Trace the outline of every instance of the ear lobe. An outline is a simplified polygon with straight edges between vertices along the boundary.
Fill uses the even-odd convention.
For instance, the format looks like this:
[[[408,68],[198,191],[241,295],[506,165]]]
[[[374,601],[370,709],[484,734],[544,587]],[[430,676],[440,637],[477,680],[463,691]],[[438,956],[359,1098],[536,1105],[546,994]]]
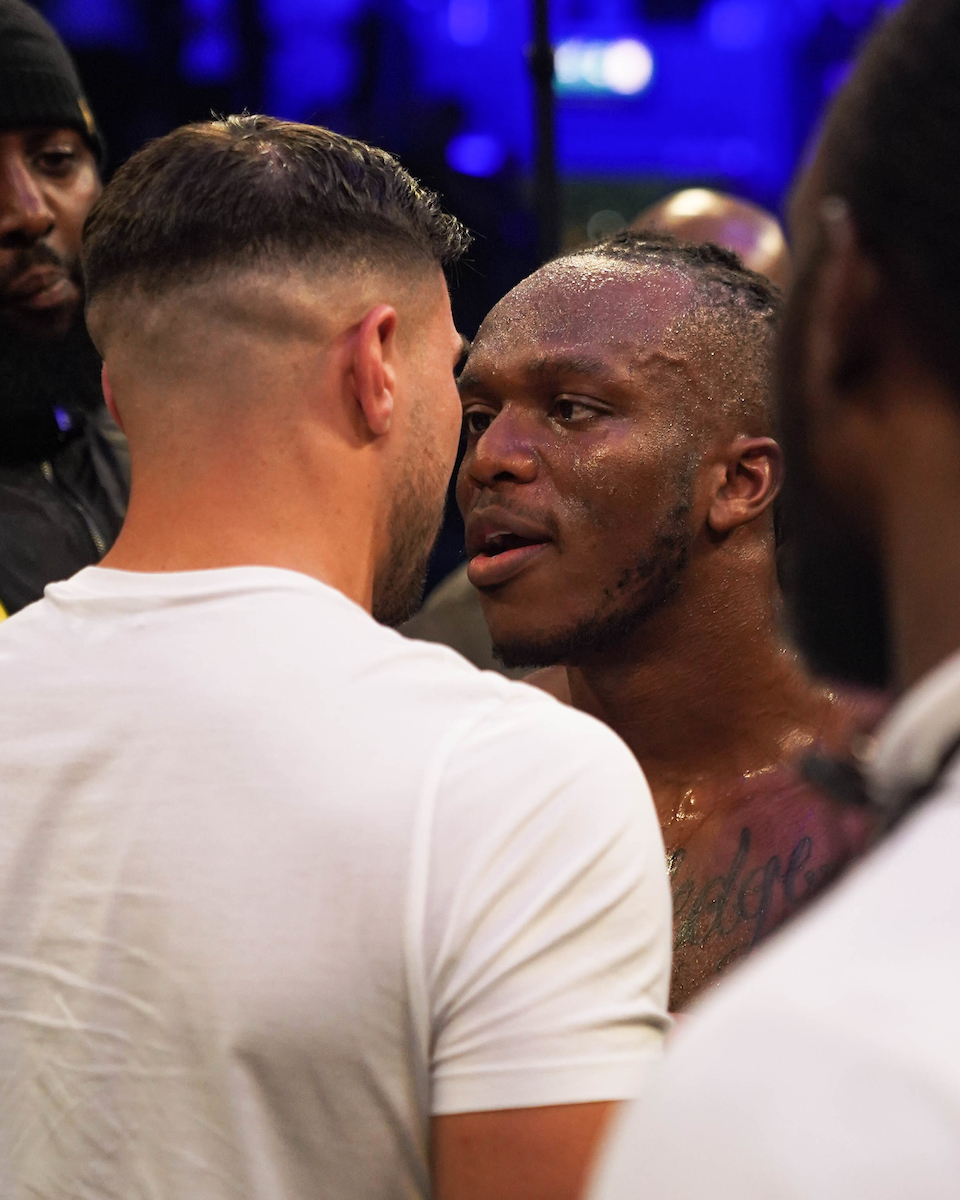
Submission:
[[[356,400],[364,421],[373,435],[378,438],[389,432],[392,422],[395,400],[396,378],[395,364],[397,313],[390,305],[378,305],[367,313],[359,327],[354,348],[353,374]]]
[[[102,391],[107,408],[112,418],[119,428],[123,431],[123,424],[115,403],[111,385],[108,376],[106,364],[102,365],[101,377]]]
[[[816,285],[809,304],[809,332],[806,350],[807,396],[827,397],[854,389],[873,369],[878,358],[876,340],[882,333],[882,281],[876,267],[861,249],[847,201],[831,195],[821,202],[820,211],[823,252]]]
[[[779,444],[772,438],[740,438],[735,444],[727,461],[725,477],[715,496],[708,512],[707,523],[713,533],[724,536],[736,528],[754,521],[770,507],[781,489],[783,480],[783,455]]]

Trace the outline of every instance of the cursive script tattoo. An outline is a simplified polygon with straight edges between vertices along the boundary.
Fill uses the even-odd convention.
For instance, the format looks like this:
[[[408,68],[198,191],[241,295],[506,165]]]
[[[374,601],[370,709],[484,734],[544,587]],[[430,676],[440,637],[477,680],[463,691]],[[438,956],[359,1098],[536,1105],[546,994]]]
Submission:
[[[833,875],[838,864],[829,863],[812,870],[808,865],[813,855],[813,838],[802,836],[793,848],[785,864],[779,855],[773,855],[764,863],[745,871],[753,839],[750,828],[743,828],[729,870],[699,886],[694,878],[684,877],[685,848],[679,847],[667,857],[673,892],[675,950],[693,946],[704,947],[712,941],[730,937],[744,927],[742,943],[719,960],[715,970],[722,971],[730,960],[754,945],[762,938],[774,916],[803,903]]]

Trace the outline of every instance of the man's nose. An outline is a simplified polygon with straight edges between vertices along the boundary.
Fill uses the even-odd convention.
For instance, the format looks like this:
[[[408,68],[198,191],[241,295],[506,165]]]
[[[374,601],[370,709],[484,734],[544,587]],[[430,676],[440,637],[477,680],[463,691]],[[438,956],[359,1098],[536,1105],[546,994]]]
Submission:
[[[530,483],[537,477],[538,458],[532,431],[524,428],[523,423],[501,411],[465,455],[465,466],[474,482],[481,486],[492,486],[499,482]]]
[[[21,154],[4,156],[0,163],[0,247],[9,249],[29,246],[47,235],[55,226],[55,217],[42,188]]]

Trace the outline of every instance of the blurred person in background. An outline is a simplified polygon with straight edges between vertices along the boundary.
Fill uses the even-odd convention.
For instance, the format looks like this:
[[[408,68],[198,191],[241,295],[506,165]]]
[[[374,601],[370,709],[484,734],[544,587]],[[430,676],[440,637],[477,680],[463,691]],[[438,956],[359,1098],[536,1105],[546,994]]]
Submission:
[[[788,463],[785,512],[791,527],[789,593],[802,642],[820,669],[864,685],[891,681],[900,698],[858,756],[863,795],[893,829],[866,860],[691,1016],[677,1038],[658,1088],[624,1120],[597,1184],[593,1200],[946,1200],[960,1193],[960,1044],[955,1005],[960,983],[960,352],[960,236],[953,165],[960,118],[960,1],[910,0],[876,32],[829,114],[815,159],[796,187],[791,216],[796,275],[780,351],[780,417]],[[836,776],[853,793],[855,762],[838,765]]]
[[[18,0],[0,0],[0,616],[12,613],[40,597],[46,584],[69,576],[100,559],[112,543],[122,523],[129,488],[125,443],[104,406],[100,382],[100,360],[85,328],[79,255],[83,223],[101,188],[97,164],[103,148],[73,64],[55,32],[31,6]]]
[[[497,656],[511,667],[550,668],[528,679],[610,725],[633,750],[652,787],[669,856],[674,906],[673,1008],[681,1007],[819,891],[864,845],[869,827],[862,814],[819,794],[800,776],[799,760],[816,746],[842,752],[855,729],[875,716],[874,700],[844,694],[813,680],[782,630],[773,511],[782,478],[782,451],[771,435],[772,347],[781,308],[778,291],[727,251],[654,234],[627,234],[553,261],[514,289],[493,309],[475,339],[459,381],[468,443],[459,476],[458,496],[466,524],[470,582],[477,588]]]
[[[387,153],[319,128],[246,115],[180,129],[150,144],[119,169],[87,221],[84,249],[89,325],[104,359],[104,391],[130,439],[133,484],[128,519],[103,565],[86,568],[0,627],[0,775],[5,780],[0,866],[0,1074],[5,1102],[2,1195],[153,1195],[186,1200],[435,1197],[439,1200],[574,1200],[614,1103],[633,1095],[658,1054],[666,1021],[671,919],[662,840],[643,773],[611,730],[529,688],[480,672],[447,649],[406,640],[390,629],[418,600],[462,425],[453,369],[462,354],[442,269],[466,248],[467,234]]]
[[[710,242],[735,252],[746,267],[765,276],[781,289],[788,287],[790,276],[790,256],[783,228],[774,215],[756,204],[731,195],[704,188],[689,188],[671,194],[642,211],[630,225],[633,232],[657,231],[674,235],[683,240],[698,243]]]
[[[790,258],[784,233],[774,214],[750,202],[708,189],[694,188],[673,193],[641,212],[632,223],[632,230],[656,230],[695,242],[712,242],[737,254],[747,267],[766,276],[780,288],[789,281]],[[510,668],[496,658],[476,589],[469,583],[466,562],[435,588],[420,611],[401,630],[408,636],[449,645],[478,666],[518,678],[527,673],[525,668]]]

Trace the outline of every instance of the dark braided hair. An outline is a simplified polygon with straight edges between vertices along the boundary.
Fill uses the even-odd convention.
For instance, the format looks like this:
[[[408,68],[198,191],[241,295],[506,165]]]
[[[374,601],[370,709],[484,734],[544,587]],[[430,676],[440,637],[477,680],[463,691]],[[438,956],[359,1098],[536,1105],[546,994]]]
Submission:
[[[905,315],[950,385],[960,394],[960,173],[954,174],[960,147],[960,0],[910,0],[883,23],[867,45],[851,79],[841,93],[829,119],[822,146],[823,193],[841,196],[850,206],[863,248],[872,256],[901,301]]]
[[[726,361],[720,367],[724,378],[716,380],[723,414],[740,418],[750,433],[768,433],[772,427],[772,358],[774,338],[782,315],[781,290],[766,277],[745,267],[736,253],[712,243],[689,242],[658,231],[625,231],[597,244],[561,257],[566,259],[597,258],[640,266],[673,268],[695,284],[700,304],[709,311],[711,332],[718,334],[732,353],[720,356]]]

